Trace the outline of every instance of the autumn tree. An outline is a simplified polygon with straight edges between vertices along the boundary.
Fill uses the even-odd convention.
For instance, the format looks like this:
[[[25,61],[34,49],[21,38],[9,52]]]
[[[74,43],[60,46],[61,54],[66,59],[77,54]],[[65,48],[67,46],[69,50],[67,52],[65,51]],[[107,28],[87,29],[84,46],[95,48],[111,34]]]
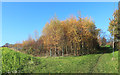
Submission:
[[[110,21],[108,30],[111,34],[113,37],[114,35],[114,39],[112,40],[115,40],[115,46],[119,47],[118,46],[118,45],[120,37],[120,21],[119,17],[120,13],[120,7],[117,11],[116,9],[114,13],[113,14],[114,19],[113,17],[113,19],[109,19]]]
[[[99,45],[97,41],[97,37],[99,33],[100,30],[98,29],[96,29],[94,22],[93,22],[90,17],[89,19],[88,17],[84,18],[79,17],[77,21],[77,18],[75,16],[71,16],[71,17],[63,21],[58,20],[56,17],[54,19],[50,20],[50,23],[46,23],[46,24],[43,30],[43,36],[45,36],[44,41],[44,43],[47,47],[48,52],[50,49],[51,48],[52,48],[56,56],[56,52],[58,55],[60,50],[61,52],[62,48],[65,50],[65,54],[69,54],[80,55],[88,53],[90,53],[94,52],[94,51],[98,46]],[[86,51],[87,49],[88,51],[88,52]]]
[[[35,40],[37,41],[39,38],[39,33],[36,29],[34,32]]]
[[[22,46],[23,44],[23,49],[22,50],[30,54],[34,54],[35,49],[34,48],[35,40],[31,37],[33,36],[29,35],[28,39],[24,41],[23,40]]]
[[[101,41],[102,41],[102,46],[105,46],[106,44],[106,38],[104,36]]]
[[[55,56],[57,53],[59,54],[59,50],[61,50],[60,43],[60,39],[63,37],[61,37],[63,33],[62,32],[61,22],[55,17],[52,19],[51,19],[50,23],[48,23],[46,24],[44,29],[43,30],[43,35],[45,36],[45,40],[46,39],[44,43],[45,43],[49,52],[50,48],[54,49]],[[57,51],[58,49],[58,52]]]

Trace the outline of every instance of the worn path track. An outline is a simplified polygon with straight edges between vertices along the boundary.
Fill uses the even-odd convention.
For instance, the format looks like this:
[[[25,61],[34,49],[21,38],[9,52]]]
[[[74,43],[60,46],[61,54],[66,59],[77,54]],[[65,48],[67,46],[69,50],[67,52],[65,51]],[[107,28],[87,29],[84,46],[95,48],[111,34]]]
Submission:
[[[93,73],[94,69],[97,65],[98,64],[100,59],[104,54],[103,54],[99,56],[97,60],[95,65],[90,69],[90,73]]]

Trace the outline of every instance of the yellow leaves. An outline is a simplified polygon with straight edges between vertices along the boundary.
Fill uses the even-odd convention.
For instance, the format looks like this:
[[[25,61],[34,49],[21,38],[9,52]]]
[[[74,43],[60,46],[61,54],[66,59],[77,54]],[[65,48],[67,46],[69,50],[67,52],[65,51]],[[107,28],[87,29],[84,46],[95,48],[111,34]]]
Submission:
[[[119,24],[117,23],[119,22],[115,22],[115,25]]]
[[[43,31],[43,34],[45,34],[47,41],[45,40],[48,45],[50,44],[55,46],[56,44],[59,48],[60,44],[63,45],[64,45],[64,43],[68,45],[71,44],[72,41],[74,45],[75,43],[79,44],[81,42],[85,42],[89,43],[85,45],[87,45],[90,43],[87,41],[91,41],[88,39],[94,38],[91,36],[95,36],[92,34],[92,30],[94,33],[98,33],[96,32],[95,31],[95,25],[93,21],[91,20],[92,19],[87,17],[83,18],[79,18],[79,20],[77,20],[77,18],[73,16],[70,17],[70,18],[63,21],[60,21],[56,19],[56,20],[53,19],[49,22],[51,23],[47,23]]]
[[[113,30],[114,26],[116,28],[118,27],[118,10],[114,10],[116,11],[113,13],[114,18],[111,20],[112,19],[108,19],[110,20],[109,25],[109,29],[108,29],[111,34],[113,35]],[[117,34],[115,33],[119,30],[115,29],[114,33]]]

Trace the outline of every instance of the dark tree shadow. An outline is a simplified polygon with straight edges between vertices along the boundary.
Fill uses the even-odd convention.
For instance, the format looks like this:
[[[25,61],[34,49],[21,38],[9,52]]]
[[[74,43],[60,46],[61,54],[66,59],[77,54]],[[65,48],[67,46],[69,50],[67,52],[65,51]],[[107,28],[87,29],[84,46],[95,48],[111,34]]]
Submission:
[[[108,53],[112,53],[113,52],[113,48],[109,46],[110,47],[105,46],[104,47],[100,47],[98,50],[97,54],[101,54]],[[114,49],[114,51],[119,51],[116,49]]]

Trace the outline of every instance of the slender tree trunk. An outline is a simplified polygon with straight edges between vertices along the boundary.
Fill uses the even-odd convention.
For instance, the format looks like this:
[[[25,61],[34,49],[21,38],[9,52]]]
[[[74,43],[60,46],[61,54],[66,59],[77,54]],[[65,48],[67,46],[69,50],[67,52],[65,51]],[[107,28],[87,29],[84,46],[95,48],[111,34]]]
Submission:
[[[75,50],[76,52],[75,53],[77,57],[77,48],[75,44]]]
[[[58,57],[60,55],[60,51],[58,49]]]
[[[63,46],[62,52],[62,56],[64,56],[64,48]]]
[[[50,56],[52,56],[52,49],[50,47]]]
[[[77,57],[79,54],[78,43],[75,45],[77,45],[76,49],[77,47]]]
[[[82,48],[82,42],[80,42],[80,54],[81,56]]]
[[[82,41],[82,50],[84,47],[84,45]]]
[[[71,44],[71,54],[73,54],[73,49]]]
[[[56,55],[56,45],[55,47],[55,57]]]
[[[67,44],[66,46],[66,55],[67,53]]]
[[[75,52],[76,48],[75,50],[75,44],[74,47],[74,57],[76,55]]]

